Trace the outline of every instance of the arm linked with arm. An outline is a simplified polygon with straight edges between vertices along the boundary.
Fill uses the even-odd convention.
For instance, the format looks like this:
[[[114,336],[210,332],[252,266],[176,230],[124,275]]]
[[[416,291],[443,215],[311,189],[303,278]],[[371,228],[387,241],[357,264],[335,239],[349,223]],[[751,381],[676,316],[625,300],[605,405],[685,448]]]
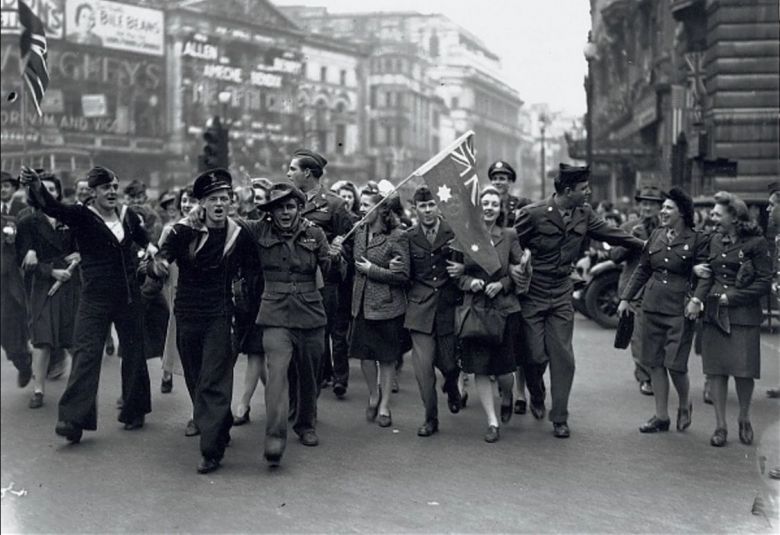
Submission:
[[[771,285],[772,274],[771,259],[769,255],[768,245],[766,241],[763,237],[758,237],[754,242],[747,255],[747,259],[752,261],[755,273],[754,279],[751,284],[744,288],[730,288],[725,291],[728,300],[729,306],[740,306],[750,304],[766,295]]]

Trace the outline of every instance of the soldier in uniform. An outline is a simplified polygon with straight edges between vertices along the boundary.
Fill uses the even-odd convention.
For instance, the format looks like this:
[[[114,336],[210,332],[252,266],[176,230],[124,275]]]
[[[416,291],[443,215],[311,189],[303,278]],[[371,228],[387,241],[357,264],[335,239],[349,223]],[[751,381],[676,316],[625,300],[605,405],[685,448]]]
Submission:
[[[627,222],[620,228],[645,242],[658,226],[658,215],[664,199],[661,190],[654,186],[643,188],[637,192],[635,199],[638,205],[641,220]],[[618,285],[618,295],[624,290],[628,283],[634,270],[638,264],[641,254],[633,250],[623,247],[614,247],[609,252],[609,258],[616,263],[623,263],[622,270]],[[634,329],[631,341],[631,351],[635,366],[634,375],[640,386],[640,392],[645,395],[653,395],[653,391],[650,370],[640,362],[641,352],[641,337],[638,329]],[[635,301],[631,303],[635,313],[635,325],[641,325],[641,292]]]
[[[552,405],[549,417],[553,424],[555,437],[568,439],[570,432],[568,425],[568,401],[575,369],[572,342],[573,326],[572,285],[569,277],[582,249],[584,239],[591,238],[641,251],[644,242],[618,228],[611,227],[594,213],[587,201],[591,192],[589,184],[590,171],[588,167],[572,167],[562,163],[554,182],[555,192],[550,198],[529,205],[521,209],[515,226],[521,246],[531,249],[533,274],[527,294],[520,296],[526,377],[531,398],[531,411],[537,419],[543,419],[545,412],[543,375],[548,362],[550,366],[550,379],[552,394]]]
[[[407,304],[404,327],[411,331],[413,365],[418,385],[425,409],[425,421],[416,433],[423,438],[438,432],[438,417],[435,366],[440,370],[444,378],[443,390],[448,396],[448,407],[452,413],[458,413],[462,405],[457,382],[460,371],[456,361],[456,336],[454,332],[454,308],[463,298],[454,278],[462,274],[463,270],[449,260],[451,244],[455,238],[453,231],[446,222],[442,220],[434,198],[427,186],[421,186],[414,193],[413,200],[418,216],[418,224],[403,233],[408,241],[411,261],[410,286],[407,295]],[[391,261],[391,271],[400,272],[400,266]]]
[[[319,441],[315,431],[319,368],[323,350],[326,317],[322,296],[318,290],[317,270],[327,279],[342,250],[339,244],[329,246],[322,229],[301,216],[307,199],[302,192],[288,183],[278,183],[271,188],[268,200],[260,207],[271,214],[264,219],[245,223],[259,245],[260,263],[265,284],[257,322],[263,329],[262,342],[267,364],[267,383],[265,393],[267,417],[264,456],[272,467],[279,464],[286,446],[289,403],[288,390],[288,370],[294,361],[297,371],[298,390],[296,418],[293,428],[304,446],[317,446]]]
[[[352,220],[347,212],[345,201],[338,195],[323,187],[320,180],[328,161],[319,154],[306,149],[300,149],[293,154],[287,174],[288,177],[298,189],[304,193],[306,202],[301,215],[323,230],[329,243],[336,237],[345,235],[353,226]],[[322,368],[319,373],[320,384],[330,379],[328,375],[333,374],[333,391],[340,399],[347,391],[349,375],[349,366],[346,354],[337,353],[332,361],[330,338],[337,338],[336,344],[346,345],[346,332],[340,329],[333,330],[339,307],[339,287],[343,277],[339,270],[334,270],[324,280],[324,286],[321,290],[328,322],[325,331],[325,344],[322,362]]]
[[[489,179],[492,185],[500,192],[502,201],[502,210],[505,216],[505,227],[510,227],[514,226],[520,208],[531,203],[530,199],[516,197],[510,194],[509,190],[516,181],[516,173],[510,164],[502,160],[498,160],[489,167],[488,174]]]
[[[15,246],[17,217],[26,205],[14,196],[19,188],[19,181],[3,170],[0,185],[2,212],[2,237],[0,237],[0,317],[2,321],[0,328],[0,344],[5,351],[8,359],[13,363],[18,372],[17,383],[20,388],[26,387],[32,377],[31,356],[28,346],[28,334],[25,311],[25,290],[21,273],[17,267]]]

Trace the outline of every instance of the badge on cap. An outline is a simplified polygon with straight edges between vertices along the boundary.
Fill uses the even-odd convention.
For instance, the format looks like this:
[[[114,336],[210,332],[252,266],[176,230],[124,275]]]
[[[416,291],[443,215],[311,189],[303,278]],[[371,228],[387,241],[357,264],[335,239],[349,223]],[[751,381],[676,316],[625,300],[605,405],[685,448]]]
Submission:
[[[499,161],[495,163],[495,169],[499,169],[503,168],[503,162]]]

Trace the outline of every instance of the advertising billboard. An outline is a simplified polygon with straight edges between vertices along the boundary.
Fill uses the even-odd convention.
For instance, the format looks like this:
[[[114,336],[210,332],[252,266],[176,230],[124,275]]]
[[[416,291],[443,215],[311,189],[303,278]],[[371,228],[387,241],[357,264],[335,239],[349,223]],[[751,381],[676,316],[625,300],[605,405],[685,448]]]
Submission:
[[[65,6],[65,39],[73,43],[91,45],[130,52],[160,56],[164,55],[164,13],[159,10],[102,0],[67,0]]]
[[[27,4],[31,9],[32,12],[40,18],[44,25],[46,35],[48,39],[59,39],[63,38],[64,29],[64,0],[27,0]],[[20,34],[22,30],[19,20],[18,13],[18,4],[17,0],[0,0],[0,15],[2,22],[0,26],[0,32],[2,35],[13,34]]]

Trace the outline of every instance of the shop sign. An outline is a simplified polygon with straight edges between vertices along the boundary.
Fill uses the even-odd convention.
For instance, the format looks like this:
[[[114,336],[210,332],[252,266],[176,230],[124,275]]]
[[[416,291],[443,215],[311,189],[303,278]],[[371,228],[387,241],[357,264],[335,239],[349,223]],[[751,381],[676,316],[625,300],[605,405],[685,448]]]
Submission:
[[[27,0],[26,2],[33,13],[39,17],[44,25],[46,35],[48,39],[62,39],[63,35],[64,19],[64,10],[63,8],[64,0]],[[0,15],[2,19],[2,23],[0,27],[0,33],[4,35],[9,34],[20,34],[22,30],[18,15],[18,4],[17,0],[0,0]]]
[[[657,120],[657,99],[655,93],[649,95],[638,101],[634,109],[633,120],[636,131],[640,130],[653,123]]]
[[[184,57],[190,57],[198,59],[213,61],[217,61],[219,57],[219,49],[215,45],[193,39],[185,42],[183,46],[181,55]]]
[[[164,52],[164,11],[104,0],[66,0],[65,15],[66,39],[71,42],[150,55],[162,56]]]
[[[105,94],[86,94],[81,96],[82,109],[84,117],[103,117],[107,115],[107,104]]]

